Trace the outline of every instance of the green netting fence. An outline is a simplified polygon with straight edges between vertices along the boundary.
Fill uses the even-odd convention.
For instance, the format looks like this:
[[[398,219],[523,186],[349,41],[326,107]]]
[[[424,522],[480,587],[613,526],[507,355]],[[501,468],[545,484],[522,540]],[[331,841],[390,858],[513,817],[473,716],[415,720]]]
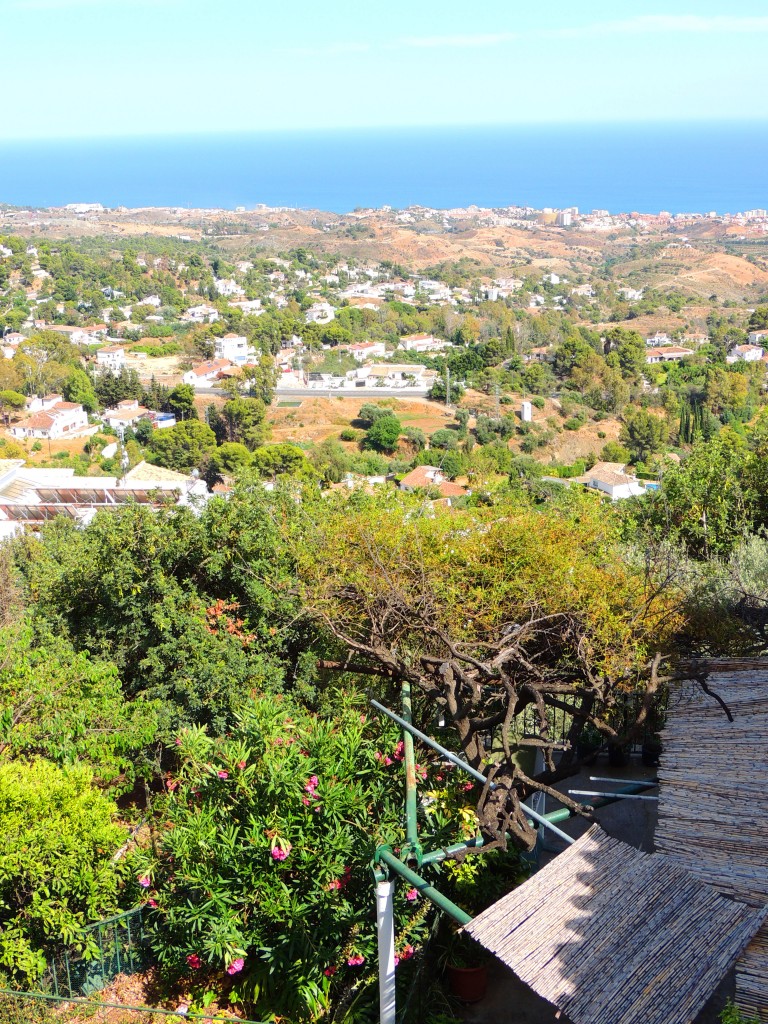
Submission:
[[[88,997],[104,989],[116,976],[134,974],[148,966],[148,955],[144,934],[141,908],[137,907],[86,927],[86,952],[71,946],[60,946],[48,958],[46,970],[41,981],[41,992],[67,998]]]

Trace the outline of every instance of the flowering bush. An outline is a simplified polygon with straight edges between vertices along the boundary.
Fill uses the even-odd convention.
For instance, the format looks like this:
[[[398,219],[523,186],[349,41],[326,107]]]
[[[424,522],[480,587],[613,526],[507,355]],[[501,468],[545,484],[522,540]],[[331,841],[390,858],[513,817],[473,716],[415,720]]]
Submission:
[[[376,956],[375,907],[370,865],[376,845],[402,841],[403,774],[395,727],[377,720],[367,721],[361,695],[334,693],[329,716],[314,715],[285,695],[255,698],[248,705],[235,732],[228,739],[212,741],[201,728],[182,732],[178,750],[183,760],[177,778],[167,781],[158,855],[152,860],[147,853],[134,867],[145,904],[155,905],[153,944],[161,962],[170,973],[191,973],[211,987],[230,986],[230,998],[244,1002],[250,1013],[279,1013],[296,1020],[317,1017],[329,1008],[332,998],[360,982]],[[427,908],[401,885],[397,892],[398,959],[407,961],[426,931]]]

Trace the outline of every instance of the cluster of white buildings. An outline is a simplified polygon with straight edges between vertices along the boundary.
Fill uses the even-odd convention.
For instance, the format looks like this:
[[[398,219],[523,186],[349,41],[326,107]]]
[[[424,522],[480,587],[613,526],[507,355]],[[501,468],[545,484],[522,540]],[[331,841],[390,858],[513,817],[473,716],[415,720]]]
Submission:
[[[154,506],[172,494],[177,504],[196,506],[210,498],[210,492],[203,480],[142,462],[121,477],[77,477],[71,468],[51,469],[26,466],[23,459],[0,460],[0,540],[24,531],[39,529],[44,523],[62,514],[81,525],[87,525],[100,509],[114,509],[129,501]]]

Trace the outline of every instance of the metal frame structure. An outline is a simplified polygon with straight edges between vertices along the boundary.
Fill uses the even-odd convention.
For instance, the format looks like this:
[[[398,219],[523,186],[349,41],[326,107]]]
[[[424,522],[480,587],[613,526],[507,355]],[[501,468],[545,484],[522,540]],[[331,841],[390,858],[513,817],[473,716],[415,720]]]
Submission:
[[[444,747],[412,724],[412,699],[410,682],[403,680],[401,684],[402,715],[398,715],[375,699],[370,700],[371,706],[402,727],[405,774],[405,801],[406,841],[401,850],[401,857],[397,857],[390,845],[381,845],[376,849],[372,866],[376,894],[379,976],[380,1024],[396,1024],[394,897],[395,882],[397,875],[462,927],[474,919],[406,863],[412,860],[418,869],[444,860],[453,854],[469,849],[482,849],[485,840],[480,836],[425,853],[418,835],[417,817],[418,797],[414,743],[416,737],[476,781],[486,784],[487,778],[458,755]],[[543,815],[524,804],[532,825],[552,832],[570,846],[575,840],[557,827],[556,823],[570,819],[576,813],[566,807]],[[639,780],[614,793],[601,794],[590,806],[599,808],[657,785],[656,780]],[[623,780],[600,779],[617,783]]]

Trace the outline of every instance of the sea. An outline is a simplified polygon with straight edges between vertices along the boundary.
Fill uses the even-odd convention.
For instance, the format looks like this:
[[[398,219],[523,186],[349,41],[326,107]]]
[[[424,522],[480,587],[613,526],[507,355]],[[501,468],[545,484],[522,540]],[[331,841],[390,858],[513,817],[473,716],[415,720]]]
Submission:
[[[443,209],[465,206],[604,209],[614,212],[735,212],[768,207],[768,121],[761,122],[661,123],[402,128],[163,136],[0,142],[0,203],[44,207],[95,201],[109,207],[252,208],[259,204],[345,213],[359,207],[406,207],[417,204]]]

